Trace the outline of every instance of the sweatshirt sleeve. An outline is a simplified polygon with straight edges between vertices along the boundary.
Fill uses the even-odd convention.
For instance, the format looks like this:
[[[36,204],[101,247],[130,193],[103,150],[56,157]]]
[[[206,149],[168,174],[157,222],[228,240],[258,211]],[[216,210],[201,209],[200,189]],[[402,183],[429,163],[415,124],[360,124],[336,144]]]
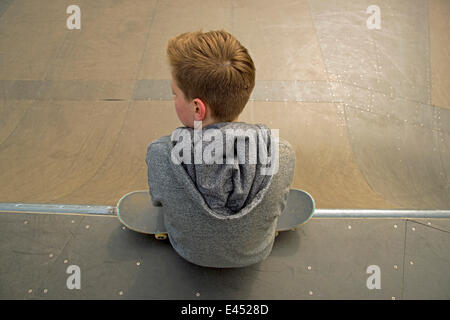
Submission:
[[[148,147],[146,157],[146,162],[148,169],[147,173],[148,179],[149,191],[151,198],[153,206],[162,206],[165,204],[163,202],[162,191],[160,187],[162,184],[161,178],[165,175],[160,173],[162,167],[158,165],[164,160],[165,148],[164,138],[168,138],[168,136],[156,140],[151,142]]]
[[[282,190],[282,194],[281,213],[283,213],[286,205],[289,192],[293,180],[296,162],[296,157],[295,152],[293,148],[289,142],[285,140],[280,138],[279,149],[280,160],[280,165],[279,170],[276,176],[276,181],[275,183],[280,190]]]

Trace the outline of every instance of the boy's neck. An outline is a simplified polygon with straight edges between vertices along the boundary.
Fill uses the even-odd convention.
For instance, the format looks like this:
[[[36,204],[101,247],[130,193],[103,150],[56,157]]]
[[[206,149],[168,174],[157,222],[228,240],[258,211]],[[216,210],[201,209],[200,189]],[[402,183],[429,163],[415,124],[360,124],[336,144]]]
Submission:
[[[201,124],[203,128],[211,124],[222,122],[224,121],[220,121],[213,119],[204,119]],[[235,118],[235,119],[230,122],[236,122],[238,121],[238,117]]]

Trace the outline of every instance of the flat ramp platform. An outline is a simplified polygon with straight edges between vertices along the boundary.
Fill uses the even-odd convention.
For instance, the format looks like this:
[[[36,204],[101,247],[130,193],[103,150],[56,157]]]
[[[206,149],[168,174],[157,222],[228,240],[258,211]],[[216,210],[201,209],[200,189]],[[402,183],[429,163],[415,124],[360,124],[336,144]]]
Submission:
[[[271,255],[263,262],[246,268],[236,269],[219,269],[199,267],[186,261],[175,253],[168,241],[159,241],[147,235],[136,233],[124,228],[115,216],[106,216],[15,213],[1,212],[0,220],[0,299],[389,299],[450,299],[450,219],[312,219],[309,223],[294,231],[283,232],[277,237]],[[67,273],[69,266],[78,266],[80,273],[80,289],[68,289],[67,282],[73,271]],[[380,277],[379,288],[368,289],[368,278],[374,275],[373,266],[378,267]]]

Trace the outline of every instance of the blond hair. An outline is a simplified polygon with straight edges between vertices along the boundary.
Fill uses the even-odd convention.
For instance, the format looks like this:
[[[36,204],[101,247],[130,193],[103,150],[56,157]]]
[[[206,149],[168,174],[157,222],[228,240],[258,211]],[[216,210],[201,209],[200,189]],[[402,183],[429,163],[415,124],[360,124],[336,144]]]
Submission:
[[[213,118],[219,121],[226,122],[234,120],[242,111],[246,104],[255,85],[255,66],[246,48],[234,37],[224,30],[205,32],[199,31],[183,33],[168,40],[167,55],[171,69],[173,78],[177,85],[182,91],[189,102],[198,97],[208,104],[212,112]]]

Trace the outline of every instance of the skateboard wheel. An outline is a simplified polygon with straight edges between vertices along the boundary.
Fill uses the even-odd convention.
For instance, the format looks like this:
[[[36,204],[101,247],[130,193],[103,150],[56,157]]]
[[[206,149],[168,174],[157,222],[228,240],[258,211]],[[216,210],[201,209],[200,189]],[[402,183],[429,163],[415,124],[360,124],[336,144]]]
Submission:
[[[155,234],[155,238],[158,240],[166,240],[167,238],[167,234],[163,233],[159,233],[161,234]]]

